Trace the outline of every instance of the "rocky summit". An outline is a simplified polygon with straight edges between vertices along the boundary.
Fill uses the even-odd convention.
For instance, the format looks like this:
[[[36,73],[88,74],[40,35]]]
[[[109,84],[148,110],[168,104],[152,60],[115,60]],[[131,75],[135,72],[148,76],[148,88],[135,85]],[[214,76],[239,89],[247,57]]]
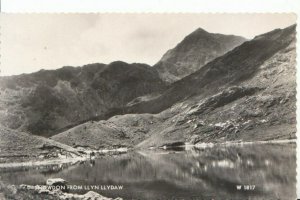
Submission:
[[[184,38],[175,48],[171,49],[165,53],[159,62],[154,66],[159,72],[161,77],[167,82],[173,82],[179,80],[184,77],[187,76],[203,67],[207,63],[231,50],[235,47],[241,44],[247,40],[239,36],[218,34],[214,33],[210,33],[200,28],[199,28]]]

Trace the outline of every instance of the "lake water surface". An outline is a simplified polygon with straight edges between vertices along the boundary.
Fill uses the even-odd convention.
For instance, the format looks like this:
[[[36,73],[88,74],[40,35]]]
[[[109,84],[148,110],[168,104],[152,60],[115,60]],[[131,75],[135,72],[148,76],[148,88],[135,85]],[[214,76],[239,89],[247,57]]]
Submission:
[[[121,197],[125,199],[220,199],[296,199],[296,143],[285,143],[283,144],[256,144],[221,146],[215,146],[210,148],[198,149],[193,148],[181,151],[181,149],[166,151],[162,150],[158,151],[143,151],[133,152],[116,156],[109,156],[96,159],[95,162],[87,162],[68,167],[56,166],[55,168],[41,169],[34,169],[23,171],[12,171],[0,172],[2,181],[12,184],[28,184],[33,185],[40,184],[44,184],[48,178],[62,178],[68,181],[68,185],[76,185],[103,186],[98,190],[93,190],[105,196],[110,197]],[[123,190],[103,190],[108,185],[123,186]],[[72,191],[78,193],[83,193],[87,192],[85,189]]]

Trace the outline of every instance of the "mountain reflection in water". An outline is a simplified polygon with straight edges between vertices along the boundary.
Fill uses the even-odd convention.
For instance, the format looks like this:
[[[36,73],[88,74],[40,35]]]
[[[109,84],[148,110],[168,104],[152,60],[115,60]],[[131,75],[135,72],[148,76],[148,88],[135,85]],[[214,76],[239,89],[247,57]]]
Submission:
[[[296,143],[287,143],[285,144],[256,144],[221,146],[215,146],[211,148],[199,149],[192,149],[185,151],[144,151],[136,152],[115,156],[110,156],[99,158],[93,163],[88,162],[66,168],[60,170],[48,171],[34,170],[0,173],[1,178],[5,181],[14,184],[43,184],[47,178],[55,177],[59,177],[67,180],[70,185],[124,185],[123,190],[95,190],[106,197],[122,197],[126,199],[224,199],[296,199]],[[256,185],[254,190],[237,189],[237,185]],[[84,193],[87,191],[75,191]]]

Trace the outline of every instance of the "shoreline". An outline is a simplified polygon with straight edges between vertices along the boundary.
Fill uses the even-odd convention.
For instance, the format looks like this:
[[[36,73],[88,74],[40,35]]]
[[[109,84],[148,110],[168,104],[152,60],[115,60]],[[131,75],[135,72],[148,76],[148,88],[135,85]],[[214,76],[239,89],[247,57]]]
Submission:
[[[110,155],[107,153],[127,153],[129,149],[125,148],[119,148],[121,149],[105,150],[107,149],[99,150],[89,150],[85,151],[86,154],[82,156],[79,156],[71,158],[66,158],[62,159],[62,158],[48,160],[36,161],[18,162],[0,163],[0,169],[25,168],[38,167],[56,165],[63,165],[67,164],[74,165],[80,162],[86,161],[92,159],[88,156],[91,152],[100,153],[100,155]],[[284,140],[280,140],[258,141],[248,141],[244,142],[238,141],[233,141],[218,143],[206,143],[190,144],[186,143],[185,145],[179,146],[175,146],[175,148],[178,147],[182,147],[186,150],[194,147],[195,148],[212,148],[215,146],[222,146],[241,145],[245,145],[268,144],[273,144],[292,143],[296,143],[297,139],[293,139],[289,140],[288,139]],[[149,149],[147,150],[161,149],[168,150],[172,150],[172,147],[162,148],[164,147],[158,147],[153,149]]]
[[[92,150],[84,150],[84,154],[83,152],[80,156],[65,158],[60,158],[45,160],[36,161],[16,162],[0,163],[0,169],[24,168],[25,167],[29,168],[34,167],[38,167],[56,165],[63,165],[67,164],[74,165],[78,163],[79,162],[81,162],[95,159],[90,157],[90,154],[94,152],[94,153],[98,153],[103,156],[114,154],[119,154],[126,153],[128,152],[128,148],[120,148],[116,149],[112,149]]]
[[[21,162],[13,163],[12,162],[8,163],[0,163],[0,169],[13,168],[19,168],[28,167],[28,168],[32,167],[43,166],[60,165],[69,164],[73,165],[79,162],[85,161],[89,159],[86,157],[77,157],[79,158],[74,158],[60,159],[62,158],[50,160],[36,161]]]
[[[198,143],[194,145],[191,145],[199,148],[211,147],[220,145],[221,146],[239,145],[247,145],[268,144],[274,144],[291,143],[297,143],[297,139],[285,139],[281,140],[276,140],[258,141],[229,141],[217,143]]]

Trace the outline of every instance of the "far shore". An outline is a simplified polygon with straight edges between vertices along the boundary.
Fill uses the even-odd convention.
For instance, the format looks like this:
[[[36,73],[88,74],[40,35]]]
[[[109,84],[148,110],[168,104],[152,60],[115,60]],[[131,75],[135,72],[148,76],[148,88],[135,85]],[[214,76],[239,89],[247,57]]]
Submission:
[[[125,148],[118,148],[120,149],[106,150],[107,149],[101,150],[88,150],[81,156],[72,157],[68,158],[61,158],[46,160],[36,161],[18,162],[0,163],[0,169],[9,169],[28,168],[48,166],[63,165],[74,165],[81,162],[87,161],[91,159],[89,155],[91,152],[100,153],[101,155],[111,153],[127,153],[129,149]],[[285,139],[283,140],[279,140],[257,141],[230,141],[218,143],[203,143],[191,144],[187,143],[184,145],[179,146],[181,147],[185,147],[186,150],[193,148],[211,148],[215,146],[223,146],[238,145],[265,144],[269,144],[292,143],[296,143],[297,139]],[[155,148],[151,148],[147,150],[156,149],[161,149],[170,150],[173,148],[168,148],[159,147]]]

